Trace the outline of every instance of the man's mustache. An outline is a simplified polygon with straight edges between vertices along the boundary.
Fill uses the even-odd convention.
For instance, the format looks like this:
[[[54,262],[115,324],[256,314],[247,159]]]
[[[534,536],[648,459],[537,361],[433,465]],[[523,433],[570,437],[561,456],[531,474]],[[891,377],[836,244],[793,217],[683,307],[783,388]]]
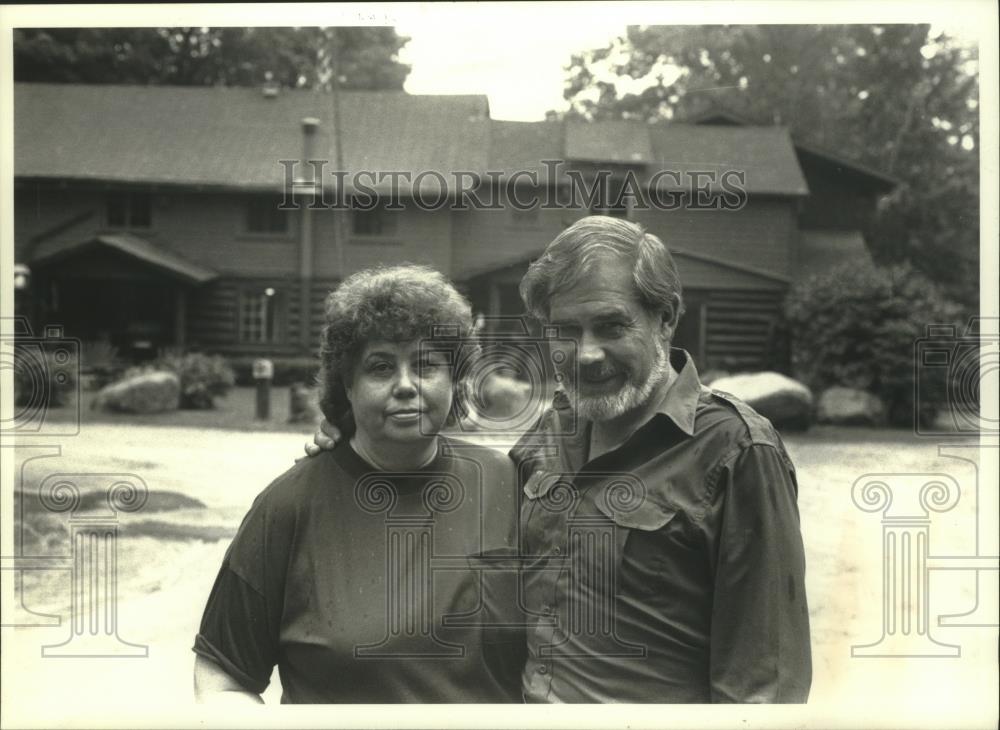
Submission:
[[[616,375],[619,373],[617,368],[602,365],[600,366],[592,366],[580,367],[579,372],[580,379],[585,381],[604,380]]]

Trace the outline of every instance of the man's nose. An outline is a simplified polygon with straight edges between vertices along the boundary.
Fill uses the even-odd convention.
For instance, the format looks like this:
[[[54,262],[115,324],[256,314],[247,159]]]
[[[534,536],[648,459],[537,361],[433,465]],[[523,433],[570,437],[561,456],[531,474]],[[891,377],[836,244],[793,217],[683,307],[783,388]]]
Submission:
[[[605,356],[599,341],[591,335],[584,333],[579,340],[578,361],[581,366],[585,366],[601,362]]]

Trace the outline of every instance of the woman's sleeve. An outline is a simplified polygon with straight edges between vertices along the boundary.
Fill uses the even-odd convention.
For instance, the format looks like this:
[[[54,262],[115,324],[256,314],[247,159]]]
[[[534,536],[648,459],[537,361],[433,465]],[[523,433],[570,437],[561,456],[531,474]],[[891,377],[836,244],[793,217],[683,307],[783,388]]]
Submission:
[[[271,518],[265,500],[259,497],[243,522],[227,552],[207,602],[193,649],[197,653],[215,662],[247,689],[260,694],[268,686],[273,668],[277,662],[284,587],[284,566],[288,558],[275,549],[289,542],[275,533],[283,521]]]

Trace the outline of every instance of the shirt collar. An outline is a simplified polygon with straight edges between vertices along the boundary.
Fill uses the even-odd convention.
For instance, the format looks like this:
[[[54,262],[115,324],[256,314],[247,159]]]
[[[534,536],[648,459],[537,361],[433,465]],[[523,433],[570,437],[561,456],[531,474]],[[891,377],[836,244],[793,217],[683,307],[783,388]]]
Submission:
[[[682,431],[689,436],[693,436],[695,417],[701,386],[693,360],[685,350],[671,347],[670,356],[671,365],[678,375],[664,394],[655,412],[666,416]]]

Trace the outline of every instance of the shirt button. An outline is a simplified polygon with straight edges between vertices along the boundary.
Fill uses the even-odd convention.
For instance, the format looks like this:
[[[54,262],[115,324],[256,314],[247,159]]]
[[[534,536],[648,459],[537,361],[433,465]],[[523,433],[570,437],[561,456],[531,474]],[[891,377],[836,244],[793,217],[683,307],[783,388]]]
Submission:
[[[552,609],[551,606],[546,605],[542,607],[542,613],[546,615],[550,615],[552,613]]]
[[[548,670],[546,665],[540,665],[537,670],[539,674],[546,674]]]
[[[561,555],[562,551],[560,547],[556,546],[553,551],[555,555]]]

